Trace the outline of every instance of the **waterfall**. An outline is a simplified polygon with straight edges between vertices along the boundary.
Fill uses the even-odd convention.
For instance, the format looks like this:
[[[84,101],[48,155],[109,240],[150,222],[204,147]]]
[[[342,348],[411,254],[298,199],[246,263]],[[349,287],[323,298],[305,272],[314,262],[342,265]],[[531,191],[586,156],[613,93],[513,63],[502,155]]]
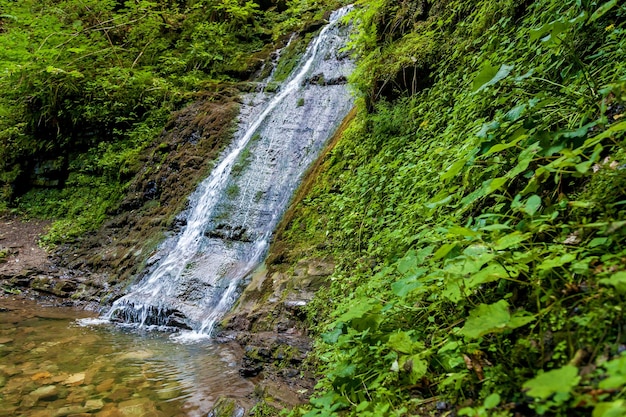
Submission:
[[[295,70],[275,95],[261,92],[244,97],[237,132],[231,145],[222,153],[210,175],[202,182],[190,197],[185,226],[178,234],[167,239],[160,247],[154,263],[126,295],[115,301],[105,318],[112,321],[149,325],[182,327],[204,334],[210,334],[221,317],[231,308],[237,297],[242,281],[263,260],[273,231],[284,212],[304,173],[354,104],[344,81],[354,66],[341,51],[346,43],[349,29],[340,21],[349,10],[347,6],[333,13],[329,22],[311,42]]]

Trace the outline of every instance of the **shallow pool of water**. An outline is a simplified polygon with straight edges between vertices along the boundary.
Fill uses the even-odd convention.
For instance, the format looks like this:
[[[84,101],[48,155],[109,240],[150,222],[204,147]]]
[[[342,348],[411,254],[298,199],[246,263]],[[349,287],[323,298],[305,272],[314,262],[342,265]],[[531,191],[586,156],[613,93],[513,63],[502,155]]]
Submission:
[[[34,303],[0,296],[0,416],[21,416],[44,417],[62,416],[139,417],[206,416],[219,397],[224,396],[246,403],[254,388],[253,384],[238,375],[237,352],[231,347],[206,342],[182,343],[171,340],[167,333],[127,331],[111,325],[85,326],[76,321],[94,314],[74,309],[47,308]]]

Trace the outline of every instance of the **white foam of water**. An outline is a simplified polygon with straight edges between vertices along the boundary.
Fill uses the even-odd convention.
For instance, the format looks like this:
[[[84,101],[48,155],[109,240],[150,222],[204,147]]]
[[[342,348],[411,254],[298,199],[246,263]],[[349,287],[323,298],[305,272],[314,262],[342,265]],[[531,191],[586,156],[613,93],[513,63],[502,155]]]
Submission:
[[[154,316],[166,316],[174,311],[182,312],[185,321],[198,335],[211,334],[222,316],[228,311],[236,299],[238,286],[243,278],[259,263],[266,252],[272,232],[286,206],[295,187],[295,182],[285,182],[276,198],[274,211],[264,222],[264,226],[258,229],[250,244],[240,245],[246,253],[241,257],[237,252],[237,245],[228,242],[212,243],[205,235],[220,206],[224,202],[233,167],[243,151],[262,126],[279,135],[280,128],[293,130],[298,128],[297,121],[290,120],[284,108],[291,109],[302,89],[306,78],[311,72],[314,63],[320,68],[328,67],[327,57],[329,45],[335,46],[336,33],[330,33],[348,11],[349,6],[333,13],[329,23],[311,43],[304,54],[300,66],[276,95],[268,101],[263,109],[227,151],[207,179],[203,181],[190,199],[190,209],[186,225],[169,250],[150,274],[133,287],[130,292],[115,302],[104,318],[110,320],[128,320],[136,322],[140,325],[161,324]],[[276,181],[283,182],[282,178],[268,175],[263,177],[260,172],[249,174],[244,183],[239,204],[241,211],[240,226],[244,231],[249,225],[249,218],[253,205],[254,191],[264,190]],[[275,136],[270,136],[257,168],[271,172],[273,156],[276,152]],[[307,163],[315,157],[308,154],[303,156],[311,145],[303,144],[292,157],[297,163],[301,157]],[[341,97],[341,105],[329,104],[331,111],[347,113],[352,99]],[[299,168],[298,177],[306,169],[307,165],[303,162]],[[199,291],[205,294],[189,298],[188,293],[194,294]],[[339,121],[344,117],[335,113]],[[255,184],[257,189],[248,189]]]

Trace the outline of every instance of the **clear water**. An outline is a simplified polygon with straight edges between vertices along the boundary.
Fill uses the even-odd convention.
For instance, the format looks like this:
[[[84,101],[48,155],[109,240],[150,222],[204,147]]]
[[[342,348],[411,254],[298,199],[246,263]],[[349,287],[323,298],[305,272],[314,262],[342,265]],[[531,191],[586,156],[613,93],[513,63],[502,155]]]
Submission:
[[[168,336],[157,332],[138,333],[135,328],[131,333],[112,325],[91,327],[78,324],[77,319],[87,317],[88,313],[71,309],[47,308],[29,302],[13,300],[0,296],[0,416],[50,417],[72,415],[92,415],[106,417],[148,416],[153,417],[206,416],[220,396],[226,396],[246,405],[255,386],[238,375],[236,348],[223,345],[200,343],[185,344],[173,342]]]
[[[115,303],[105,317],[114,321],[138,324],[142,326],[156,325],[187,328],[197,333],[211,334],[216,324],[235,302],[242,281],[262,259],[266,253],[272,233],[307,168],[313,161],[353,105],[353,99],[344,81],[354,66],[341,50],[347,42],[349,28],[340,22],[349,9],[345,8],[333,13],[329,23],[311,43],[294,72],[275,94],[259,93],[244,98],[238,132],[232,145],[223,154],[208,178],[200,184],[189,200],[189,209],[184,215],[186,225],[179,234],[164,242],[158,254],[151,260],[143,278]]]

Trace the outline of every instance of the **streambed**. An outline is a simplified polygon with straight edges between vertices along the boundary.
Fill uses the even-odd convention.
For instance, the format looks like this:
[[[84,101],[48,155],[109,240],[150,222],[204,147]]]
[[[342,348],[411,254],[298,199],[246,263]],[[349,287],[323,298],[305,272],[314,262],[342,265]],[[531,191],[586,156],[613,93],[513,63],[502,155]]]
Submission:
[[[77,320],[96,315],[88,312],[67,308],[45,307],[29,301],[0,296],[0,416],[21,416],[44,417],[80,415],[91,415],[105,417],[135,417],[206,416],[220,397],[224,396],[244,405],[249,404],[254,385],[239,375],[237,364],[239,353],[236,346],[208,342],[182,343],[170,340],[168,333],[128,331],[112,325],[85,326]]]

